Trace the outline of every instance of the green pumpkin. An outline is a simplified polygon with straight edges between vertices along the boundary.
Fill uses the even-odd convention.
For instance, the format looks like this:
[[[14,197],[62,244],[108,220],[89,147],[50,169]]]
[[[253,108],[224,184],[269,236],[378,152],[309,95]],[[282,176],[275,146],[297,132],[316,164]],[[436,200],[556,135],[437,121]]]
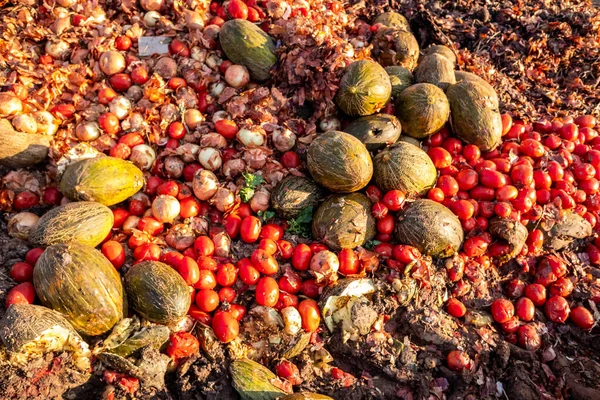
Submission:
[[[383,28],[378,30],[373,40],[373,58],[377,60],[382,66],[386,67],[394,65],[406,67],[409,71],[413,71],[417,65],[419,57],[419,46],[417,41],[413,34],[409,31],[396,28]]]
[[[406,89],[396,98],[395,105],[395,112],[402,125],[403,133],[417,139],[422,139],[434,134],[442,128],[446,123],[450,114],[450,107],[448,99],[442,90],[433,84],[425,83],[418,83]]]
[[[457,64],[457,59],[455,54],[452,49],[446,46],[442,45],[434,45],[427,48],[424,52],[425,56],[433,54],[439,54],[447,59],[451,62],[453,67]]]
[[[396,28],[405,30],[410,32],[410,25],[407,19],[402,15],[396,12],[390,11],[392,12],[385,12],[381,14],[374,20],[372,25],[375,25],[379,23],[385,26],[392,28]]]
[[[346,127],[345,132],[349,133],[361,141],[369,151],[374,152],[393,144],[398,140],[401,134],[401,124],[395,116],[387,114],[377,114],[371,116],[363,117],[356,120]]]
[[[316,207],[324,196],[324,190],[309,178],[292,175],[288,175],[274,187],[270,197],[271,207],[276,213],[286,219],[290,219],[294,218],[304,209],[311,206]]]
[[[452,63],[445,57],[439,54],[431,54],[424,57],[423,58],[415,70],[415,78],[418,83],[430,83],[435,85],[445,91],[449,85],[456,83],[455,74]]]
[[[373,114],[385,106],[391,95],[391,85],[390,80],[385,70],[378,64],[372,61],[366,60],[358,60],[348,66],[340,82],[339,88],[335,97],[335,101],[339,108],[345,113],[351,116],[364,116]]]
[[[385,70],[389,75],[392,86],[392,92],[391,96],[395,98],[404,90],[410,86],[414,83],[414,78],[412,72],[406,68],[401,66],[390,66],[385,68]]]

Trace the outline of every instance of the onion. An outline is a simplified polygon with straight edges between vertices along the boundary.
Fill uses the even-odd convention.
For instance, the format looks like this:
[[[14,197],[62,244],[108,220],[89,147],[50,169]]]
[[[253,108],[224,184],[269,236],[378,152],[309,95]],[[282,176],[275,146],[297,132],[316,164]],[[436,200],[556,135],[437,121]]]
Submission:
[[[76,4],[77,4],[77,0],[57,0],[56,2],[62,7],[71,7]]]
[[[190,57],[196,61],[203,63],[205,62],[207,55],[207,50],[199,47],[195,46],[190,49]]]
[[[197,12],[189,10],[185,10],[184,13],[185,22],[188,29],[201,29],[204,27],[204,23],[202,18]]]
[[[127,98],[132,100],[132,101],[136,102],[142,99],[144,95],[143,89],[139,86],[137,85],[133,85],[127,90],[126,95]]]
[[[164,167],[165,171],[169,177],[173,178],[177,178],[181,177],[183,173],[184,163],[179,157],[175,156],[167,156],[164,161]]]
[[[168,123],[172,122],[178,119],[179,117],[179,111],[177,107],[173,104],[168,103],[162,106],[160,110],[160,115],[162,120]]]
[[[194,175],[192,185],[195,196],[199,199],[205,201],[210,199],[214,196],[218,189],[219,182],[217,177],[211,171],[205,170],[198,170]]]
[[[78,124],[75,131],[77,138],[81,141],[92,141],[97,139],[100,135],[100,128],[97,122],[83,122]]]
[[[105,74],[110,76],[124,71],[126,67],[126,63],[124,57],[120,52],[116,51],[106,51],[100,56],[99,63],[100,68]]]
[[[256,170],[263,168],[265,165],[267,160],[268,154],[266,151],[261,148],[253,148],[255,149],[250,148],[245,150],[243,154],[243,159],[250,168]]]
[[[214,53],[212,53],[207,56],[205,63],[209,68],[213,69],[217,69],[223,61],[223,60]]]
[[[141,218],[137,216],[133,215],[129,215],[124,222],[122,226],[122,229],[125,234],[129,234],[132,233],[132,229],[136,229],[139,222]]]
[[[178,200],[174,197],[169,195],[158,195],[152,203],[152,215],[157,221],[165,223],[170,223],[174,221],[178,216],[180,212],[180,204]]]
[[[181,251],[193,245],[196,237],[194,232],[192,228],[188,225],[184,224],[177,224],[172,227],[168,232],[165,238],[167,244],[171,247],[177,250]]]
[[[212,84],[210,90],[210,95],[214,97],[218,97],[222,93],[226,86],[225,83],[221,82],[217,82],[217,83]]]
[[[219,149],[225,148],[228,146],[227,139],[221,135],[215,132],[213,132],[203,135],[200,141],[200,146],[205,147],[213,147]]]
[[[20,212],[9,219],[7,229],[9,236],[14,238],[18,238],[24,240],[28,240],[30,231],[34,225],[38,222],[39,218],[38,216],[32,213],[28,212]]]
[[[339,260],[336,254],[328,250],[324,250],[317,253],[311,258],[310,267],[310,271],[315,277],[317,283],[323,283],[328,285],[337,281],[337,272],[339,268]]]
[[[227,111],[221,110],[216,112],[215,112],[212,117],[212,122],[216,124],[217,121],[223,120],[230,119],[230,117]]]
[[[144,118],[141,114],[137,113],[132,113],[126,121],[128,121],[130,129],[135,130],[142,130],[146,128],[147,128],[147,124]]]
[[[224,187],[217,188],[216,194],[212,197],[211,201],[218,210],[222,212],[226,212],[230,210],[233,206],[235,202],[235,197],[234,193],[230,190]]]
[[[219,257],[228,257],[230,252],[231,244],[231,240],[229,236],[228,236],[226,232],[220,232],[211,237],[214,244],[214,256]]]
[[[58,125],[54,123],[54,118],[50,112],[44,111],[39,111],[32,114],[32,115],[35,120],[37,124],[38,129],[38,133],[52,136],[56,133],[58,129]]]
[[[31,115],[27,114],[23,114],[17,115],[11,121],[14,128],[18,131],[32,134],[37,133],[37,123]]]
[[[256,191],[250,202],[250,206],[252,210],[256,213],[259,211],[265,211],[269,208],[270,202],[270,193],[264,189],[260,189],[262,190]]]
[[[22,101],[13,94],[8,92],[0,92],[0,117],[4,117],[16,114],[21,112],[23,107],[22,106]]]
[[[291,150],[295,146],[296,140],[296,136],[290,129],[284,128],[280,128],[273,131],[272,136],[273,143],[277,150],[284,152]]]
[[[157,11],[150,11],[146,13],[145,13],[143,18],[144,24],[148,27],[155,27],[158,21],[160,20],[161,16]]]
[[[221,167],[222,163],[222,159],[219,151],[211,147],[206,147],[200,149],[198,153],[198,159],[201,165],[205,168],[211,171],[216,171]]]
[[[198,153],[200,149],[199,145],[191,143],[185,143],[176,149],[177,155],[181,156],[184,162],[188,163],[195,162],[198,157]]]
[[[140,4],[142,8],[146,11],[158,11],[162,8],[163,4],[163,0],[140,0]]]
[[[58,60],[63,60],[67,59],[70,54],[70,49],[69,44],[61,40],[49,40],[45,46],[45,52],[49,55]]]
[[[131,150],[131,153],[128,159],[132,162],[142,170],[147,170],[151,168],[156,158],[156,154],[154,150],[149,146],[145,144],[135,145]]]
[[[70,17],[66,16],[64,17],[60,17],[56,18],[53,24],[52,28],[55,34],[60,36],[63,32],[71,27]]]
[[[173,58],[169,57],[161,57],[156,63],[154,67],[154,72],[155,72],[164,79],[169,79],[173,77],[177,74],[177,63]]]
[[[204,118],[202,114],[199,110],[195,109],[187,109],[184,114],[184,121],[187,127],[191,130],[195,130],[204,120]]]
[[[225,81],[231,86],[235,88],[239,88],[244,86],[249,83],[250,79],[249,73],[246,67],[241,65],[231,65],[225,72]]]
[[[239,159],[231,159],[224,162],[222,167],[222,171],[223,175],[227,178],[232,179],[238,176],[243,172],[244,172],[246,168],[246,164],[243,160]]]
[[[319,122],[319,126],[322,131],[326,132],[332,130],[340,131],[339,130],[341,129],[341,125],[340,120],[334,117],[327,117],[325,118],[324,118]]]
[[[259,131],[255,130],[251,130],[246,128],[242,128],[237,132],[236,136],[239,141],[245,146],[250,148],[259,147],[263,145],[265,141],[265,138],[263,133]]]
[[[131,102],[126,98],[122,96],[118,96],[109,104],[109,108],[111,113],[115,114],[119,120],[123,120],[129,113],[131,109]]]
[[[280,312],[282,316],[284,324],[284,332],[289,335],[296,335],[300,330],[302,325],[302,321],[301,316],[299,312],[296,308],[292,306],[284,307]]]

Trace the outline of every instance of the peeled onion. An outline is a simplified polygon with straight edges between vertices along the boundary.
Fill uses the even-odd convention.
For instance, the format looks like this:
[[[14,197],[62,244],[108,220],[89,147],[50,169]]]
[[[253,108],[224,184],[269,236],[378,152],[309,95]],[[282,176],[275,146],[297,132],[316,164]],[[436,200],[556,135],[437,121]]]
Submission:
[[[215,132],[212,132],[207,134],[203,135],[200,141],[200,146],[205,147],[211,147],[215,148],[220,149],[226,148],[228,146],[227,139],[223,136]]]
[[[172,227],[168,232],[165,238],[165,240],[169,246],[177,250],[181,251],[193,245],[196,238],[194,231],[189,225],[183,224],[177,224]]]
[[[127,117],[131,109],[131,103],[126,97],[122,96],[118,96],[109,104],[109,108],[111,113],[115,114],[119,120],[123,120],[126,116]]]
[[[164,167],[165,171],[169,177],[173,178],[177,178],[181,177],[183,173],[184,163],[179,157],[173,156],[167,156],[164,161]]]
[[[152,203],[152,215],[157,221],[165,223],[170,223],[174,221],[178,216],[180,212],[180,204],[178,200],[174,197],[169,195],[158,195]]]
[[[299,312],[296,308],[292,306],[284,307],[280,312],[282,316],[284,324],[284,332],[289,335],[296,335],[300,330],[302,326],[302,320],[301,316]]]
[[[161,16],[157,11],[148,11],[148,12],[144,14],[143,20],[145,25],[148,27],[155,27]]]
[[[193,188],[194,194],[198,199],[205,201],[210,199],[214,196],[218,189],[219,182],[217,177],[211,171],[205,170],[198,170],[194,175],[192,184]]]
[[[204,118],[202,114],[199,110],[195,109],[187,109],[184,114],[184,121],[187,127],[191,130],[195,130],[204,120]]]
[[[211,238],[214,244],[214,256],[219,257],[228,257],[230,252],[231,244],[231,240],[229,236],[228,236],[226,232],[220,232],[215,235]]]
[[[223,187],[217,189],[216,194],[212,197],[211,201],[218,211],[224,212],[229,211],[233,206],[235,202],[235,197],[234,193],[230,190]]]
[[[124,57],[120,52],[116,51],[106,51],[100,56],[99,63],[100,68],[105,74],[110,76],[124,71],[126,67],[126,63]]]
[[[78,139],[82,141],[92,141],[97,139],[100,135],[100,128],[97,122],[90,121],[88,122],[83,122],[77,125],[75,132]]]
[[[45,46],[45,52],[49,55],[58,60],[63,60],[67,58],[70,54],[70,46],[65,42],[61,40],[49,40]]]
[[[142,8],[146,11],[158,11],[162,8],[163,4],[163,0],[140,0],[140,4]]]
[[[122,226],[122,229],[125,234],[129,234],[132,233],[132,229],[136,229],[139,222],[141,218],[137,216],[133,215],[129,215],[124,222]]]
[[[238,140],[245,146],[250,148],[259,147],[263,145],[265,141],[265,137],[264,137],[263,133],[257,130],[251,130],[246,128],[242,128],[237,132],[236,136]]]
[[[250,82],[250,76],[248,70],[245,66],[239,65],[231,65],[225,72],[225,81],[231,86],[235,88],[239,88],[244,86]]]
[[[185,22],[188,29],[201,29],[204,27],[204,23],[202,18],[197,12],[189,10],[185,10],[184,13]]]
[[[0,117],[4,117],[16,114],[22,112],[22,104],[21,100],[11,93],[7,92],[0,92]]]
[[[323,118],[319,123],[319,126],[322,131],[326,132],[331,130],[335,130],[339,131],[341,129],[341,125],[340,120],[334,117],[325,117],[327,118]]]
[[[56,133],[59,125],[55,124],[53,115],[47,111],[39,111],[32,114],[32,116],[35,120],[37,124],[38,133],[52,136]]]
[[[328,250],[324,250],[317,253],[311,258],[310,267],[310,271],[315,277],[317,283],[322,283],[329,284],[337,281],[337,272],[339,268],[339,260],[336,254]]]
[[[221,82],[217,82],[217,83],[212,84],[210,88],[210,95],[214,97],[217,97],[221,95],[221,94],[224,90],[226,86],[225,83]]]
[[[272,136],[273,143],[277,150],[284,152],[291,150],[295,146],[296,142],[296,136],[290,129],[284,128],[280,128],[273,131]]]
[[[135,146],[131,149],[131,153],[128,159],[135,164],[139,168],[143,170],[147,170],[151,168],[156,158],[156,154],[153,148],[145,144],[142,144]]]
[[[205,168],[211,171],[216,171],[221,167],[222,163],[222,159],[219,151],[214,148],[210,147],[206,147],[200,149],[198,153],[198,159],[201,165]]]
[[[250,206],[252,210],[256,213],[259,211],[265,211],[269,208],[270,202],[270,193],[263,189],[263,190],[256,191],[250,202]]]
[[[230,119],[228,114],[227,111],[221,110],[216,112],[215,112],[212,117],[212,122],[215,123],[221,120],[223,120]]]
[[[8,235],[14,238],[18,238],[24,240],[28,240],[30,231],[34,225],[38,222],[39,218],[38,216],[32,213],[28,212],[20,212],[9,219],[7,226]]]
[[[34,118],[30,115],[26,114],[22,114],[20,115],[16,115],[11,121],[13,126],[17,131],[32,134],[37,133],[37,123]]]
[[[243,172],[244,172],[246,168],[246,164],[243,160],[239,159],[232,159],[225,161],[222,167],[222,172],[225,177],[230,179],[234,178],[238,176]]]

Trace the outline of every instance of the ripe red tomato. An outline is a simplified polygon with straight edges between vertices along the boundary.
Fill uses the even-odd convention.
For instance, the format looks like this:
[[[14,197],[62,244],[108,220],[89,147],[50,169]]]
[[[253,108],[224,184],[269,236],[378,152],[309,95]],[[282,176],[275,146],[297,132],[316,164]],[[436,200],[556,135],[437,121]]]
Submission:
[[[189,218],[194,217],[198,215],[200,210],[200,203],[193,197],[187,197],[180,201],[180,216],[183,218]]]
[[[545,304],[546,300],[546,288],[540,284],[535,283],[528,285],[525,289],[525,296],[533,302],[535,306],[540,307]]]
[[[530,321],[534,319],[535,313],[535,305],[530,299],[526,297],[522,297],[517,300],[515,304],[516,314],[521,320],[526,321]]]
[[[219,311],[213,316],[212,323],[212,327],[216,337],[222,342],[225,343],[231,342],[233,340],[238,336],[239,332],[239,325],[238,321],[231,312],[225,311]]]
[[[236,19],[248,19],[248,8],[246,4],[241,0],[230,0],[227,7],[227,11],[231,17],[231,18]]]
[[[446,197],[451,197],[457,194],[459,190],[458,182],[452,176],[448,175],[441,175],[437,181],[437,187],[442,190],[442,191]]]
[[[488,247],[488,243],[482,237],[478,236],[472,236],[465,240],[463,246],[463,250],[467,256],[471,257],[475,257],[482,256],[486,251]]]
[[[217,282],[220,286],[224,287],[233,286],[237,280],[238,274],[238,269],[234,265],[229,263],[219,265],[216,277]]]
[[[131,40],[128,36],[122,35],[123,36],[118,36],[115,40],[115,46],[118,50],[122,51],[126,51],[130,49],[132,45],[132,41]]]
[[[115,134],[119,132],[121,128],[120,127],[120,123],[118,119],[114,114],[108,112],[101,115],[98,119],[98,123],[100,127],[105,133],[110,134]]]
[[[125,252],[123,246],[119,242],[110,240],[104,243],[101,249],[102,253],[113,265],[116,269],[120,269],[123,265],[125,261]]]
[[[25,191],[18,193],[15,197],[13,201],[13,207],[17,210],[23,210],[32,208],[39,204],[39,197],[35,194],[29,191]]]
[[[299,275],[298,275],[291,270],[287,270],[285,275],[280,278],[278,283],[280,290],[292,294],[300,293],[302,281]]]
[[[142,85],[146,83],[149,79],[149,75],[147,70],[144,67],[140,66],[133,69],[130,75],[131,79],[134,83],[138,85]]]
[[[281,162],[284,167],[289,169],[293,168],[297,168],[300,164],[300,159],[297,153],[293,151],[286,151],[281,157]]]
[[[449,353],[447,357],[447,361],[448,367],[452,370],[460,372],[471,369],[471,361],[467,353],[459,350],[454,350]]]
[[[42,248],[34,248],[30,250],[26,254],[25,258],[25,262],[26,262],[32,266],[36,266],[35,265],[37,261],[44,251],[44,249]]]
[[[500,188],[506,185],[506,177],[501,173],[497,171],[489,169],[482,169],[479,173],[480,181],[484,186],[495,189]]]
[[[11,278],[17,282],[17,283],[30,282],[33,280],[33,266],[25,262],[17,262],[11,267],[10,274]]]
[[[262,227],[261,230],[259,238],[266,238],[274,240],[272,241],[276,241],[280,240],[284,233],[284,231],[282,227],[276,224],[267,224]]]
[[[501,324],[502,330],[506,333],[513,333],[517,332],[518,328],[520,327],[520,323],[518,318],[516,317],[512,317],[512,318],[505,322],[505,323]]]
[[[570,318],[575,325],[584,330],[588,330],[593,327],[595,322],[592,313],[584,307],[578,306],[571,310]]]
[[[215,250],[214,243],[208,236],[199,236],[194,243],[194,249],[199,256],[205,256],[209,257],[213,255]]]
[[[439,188],[433,188],[429,190],[428,195],[428,199],[435,201],[439,203],[443,202],[445,195],[443,191]]]
[[[261,232],[261,224],[260,220],[256,217],[252,216],[248,216],[243,219],[240,230],[240,234],[243,241],[247,243],[253,243],[257,241]]]
[[[197,261],[200,270],[208,270],[212,272],[216,272],[218,269],[218,265],[217,261],[213,258],[209,256],[199,256],[196,261]],[[191,257],[196,254],[193,254],[189,256]],[[190,248],[190,250],[194,250],[192,249]],[[188,250],[187,248],[186,251]]]
[[[256,286],[256,291],[255,295],[256,301],[259,305],[270,307],[274,307],[276,305],[279,298],[279,288],[276,280],[268,276],[260,278]]]
[[[394,189],[387,192],[383,197],[382,202],[389,210],[394,211],[399,211],[403,207],[405,200],[405,193],[399,190]]]
[[[206,289],[213,289],[217,286],[216,278],[213,272],[209,270],[205,269],[199,269],[199,277],[198,281],[194,284],[194,288],[199,290]]]
[[[406,265],[410,264],[413,261],[421,258],[421,254],[417,248],[411,246],[405,245],[396,245],[393,250],[392,254],[394,259]]]
[[[175,268],[185,281],[187,285],[191,286],[195,284],[199,281],[200,277],[200,272],[199,267],[195,260],[188,256],[184,256],[177,264]]]
[[[452,155],[445,149],[441,147],[433,147],[428,150],[428,154],[434,165],[438,169],[448,167],[452,164]]]
[[[188,357],[199,352],[199,342],[197,338],[191,334],[187,332],[177,332],[170,337],[169,342],[167,346],[166,353],[171,357],[175,359],[184,358]]]
[[[574,287],[573,283],[569,278],[562,277],[555,282],[550,285],[549,290],[551,296],[559,296],[566,297],[570,295]]]
[[[513,317],[514,313],[514,306],[509,300],[502,298],[494,300],[491,306],[491,310],[492,316],[495,321],[499,323],[503,323],[507,321]]]
[[[260,272],[255,268],[250,260],[246,258],[241,260],[237,262],[239,278],[242,282],[247,285],[253,285],[257,283],[260,277]]]
[[[178,140],[183,138],[187,133],[186,129],[182,122],[178,121],[173,121],[175,122],[171,122],[167,128],[167,133],[171,138],[176,139]]]
[[[567,302],[563,297],[559,296],[552,296],[547,300],[545,307],[545,312],[547,317],[552,321],[558,323],[563,323],[569,316],[570,310],[569,306]]]
[[[108,80],[109,83],[115,91],[120,92],[124,92],[128,90],[132,85],[132,80],[129,74],[125,73],[118,73],[111,76]]]
[[[224,137],[229,140],[235,139],[237,133],[239,129],[235,121],[226,119],[222,119],[215,123],[215,130]]]
[[[478,184],[479,180],[479,174],[475,171],[471,169],[464,169],[460,171],[456,176],[456,180],[458,184],[460,190],[467,191],[473,189]]]
[[[291,264],[298,270],[303,271],[308,270],[310,265],[310,261],[313,255],[313,252],[309,246],[305,244],[301,243],[302,244],[298,244],[294,250],[294,255],[293,253]]]
[[[268,254],[272,256],[276,254],[278,250],[278,247],[276,242],[271,239],[266,238],[268,239],[262,239],[260,240],[258,248],[267,252]]]
[[[466,308],[462,302],[455,298],[450,298],[447,303],[446,306],[446,310],[450,315],[454,317],[459,318],[463,317],[466,313]]]
[[[319,297],[320,289],[315,280],[313,279],[307,279],[302,282],[301,289],[301,293],[307,297],[315,299]]]
[[[464,147],[462,153],[466,160],[470,163],[477,161],[481,156],[481,152],[479,148],[475,145],[470,144],[465,146]]]
[[[204,289],[198,291],[195,297],[195,302],[197,306],[201,311],[209,313],[217,309],[219,305],[219,296],[217,292],[213,290],[209,289]]]
[[[13,304],[32,304],[35,299],[35,290],[33,284],[30,282],[24,282],[20,283],[9,290],[6,296],[5,305],[6,308]]]
[[[474,213],[475,213],[475,209],[473,205],[470,201],[466,200],[458,200],[452,203],[452,211],[458,218],[462,220],[466,220],[473,217]]]
[[[352,249],[342,249],[338,254],[339,264],[339,268],[338,272],[345,276],[357,274],[359,270],[359,262],[358,258],[355,253]]]
[[[307,332],[312,332],[316,331],[319,326],[321,316],[319,307],[316,301],[311,299],[307,299],[300,302],[298,306],[298,310],[301,316],[302,320],[302,325],[303,329]]]
[[[378,219],[376,222],[377,231],[384,234],[390,234],[394,231],[395,223],[394,216],[390,215],[388,215],[381,219]]]
[[[218,291],[219,301],[223,303],[224,302],[232,303],[235,299],[237,296],[237,291],[231,287],[223,287]]]

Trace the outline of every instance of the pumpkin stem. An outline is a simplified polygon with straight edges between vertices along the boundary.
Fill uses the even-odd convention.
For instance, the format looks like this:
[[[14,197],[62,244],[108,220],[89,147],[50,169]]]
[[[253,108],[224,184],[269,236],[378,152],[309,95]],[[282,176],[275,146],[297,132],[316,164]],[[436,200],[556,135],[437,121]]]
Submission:
[[[349,93],[354,94],[356,94],[358,92],[358,88],[355,86],[350,86],[348,89]]]

